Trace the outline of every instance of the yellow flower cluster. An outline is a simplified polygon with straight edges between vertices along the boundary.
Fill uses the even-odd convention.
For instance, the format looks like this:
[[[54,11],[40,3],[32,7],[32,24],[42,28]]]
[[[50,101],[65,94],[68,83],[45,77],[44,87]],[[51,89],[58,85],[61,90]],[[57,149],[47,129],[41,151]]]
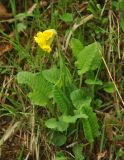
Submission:
[[[46,30],[42,32],[38,32],[36,36],[34,36],[34,38],[36,42],[36,44],[37,42],[39,46],[46,52],[50,53],[52,49],[51,48],[50,46],[56,34],[57,34],[55,30],[53,29],[50,29]]]

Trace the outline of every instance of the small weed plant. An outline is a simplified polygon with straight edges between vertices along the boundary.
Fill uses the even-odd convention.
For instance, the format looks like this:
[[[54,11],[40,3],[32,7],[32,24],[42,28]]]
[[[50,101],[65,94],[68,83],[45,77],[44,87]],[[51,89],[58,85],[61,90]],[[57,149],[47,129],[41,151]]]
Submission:
[[[50,62],[49,69],[48,67],[40,69],[39,68],[39,72],[34,73],[26,71],[20,72],[18,73],[17,78],[18,83],[28,86],[30,91],[29,90],[28,96],[32,104],[44,108],[48,111],[48,115],[45,116],[44,125],[50,130],[49,135],[49,142],[57,146],[61,146],[65,144],[69,139],[69,138],[77,140],[80,132],[82,134],[81,139],[88,142],[92,144],[95,138],[99,137],[99,124],[94,110],[97,106],[96,105],[97,102],[102,102],[96,98],[96,92],[103,89],[108,92],[113,92],[114,90],[111,82],[107,83],[103,83],[99,78],[99,74],[101,70],[102,66],[102,48],[99,42],[94,42],[86,46],[85,47],[79,39],[72,38],[70,42],[70,46],[75,65],[74,66],[75,73],[69,69],[68,65],[67,57],[66,59],[62,50],[57,33],[54,29],[50,29],[43,32],[38,32],[34,38],[43,51],[43,56],[48,58]],[[53,51],[51,48],[52,42],[55,43]],[[75,150],[78,148],[74,148]]]
[[[28,1],[10,0],[10,3],[5,0],[0,2],[0,16],[0,72],[1,73],[0,80],[1,83],[0,88],[1,91],[0,96],[0,124],[1,128],[0,133],[0,159],[16,159],[20,160],[24,159],[41,160],[73,160],[120,159],[124,157],[124,125],[124,118],[123,120],[124,110],[123,108],[124,104],[123,96],[124,90],[124,78],[123,74],[124,64],[124,46],[124,0],[105,1],[99,0],[80,1],[72,0]]]

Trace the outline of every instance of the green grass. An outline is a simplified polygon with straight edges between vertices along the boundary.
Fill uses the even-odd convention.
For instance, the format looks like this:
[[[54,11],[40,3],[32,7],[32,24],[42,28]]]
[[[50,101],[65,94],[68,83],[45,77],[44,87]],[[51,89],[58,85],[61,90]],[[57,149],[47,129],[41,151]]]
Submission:
[[[122,1],[118,2],[114,1],[110,4],[107,2],[103,4],[96,0],[92,1],[88,1],[80,3],[74,0],[66,0],[50,1],[42,4],[37,0],[32,3],[25,0],[18,8],[17,4],[20,2],[15,0],[10,0],[9,4],[2,2],[10,11],[13,15],[13,22],[9,24],[9,19],[0,21],[1,25],[6,22],[8,28],[4,31],[0,27],[0,42],[6,42],[12,44],[13,48],[12,50],[1,55],[0,66],[0,91],[0,116],[1,122],[0,137],[1,159],[14,159],[23,160],[21,159],[46,160],[80,160],[84,159],[89,160],[98,159],[99,156],[104,159],[113,160],[113,159],[120,160],[124,155],[123,145],[124,141],[123,132],[123,108],[124,104],[122,94],[123,96],[123,27],[120,23],[123,10],[119,5],[124,5]],[[57,35],[52,44],[52,53],[48,54],[43,51],[34,41],[34,36],[38,31],[42,31],[53,28],[57,31]],[[31,14],[29,14],[29,8],[35,4],[36,6]],[[8,36],[11,32],[15,33],[13,37]],[[100,43],[93,43],[96,41]],[[9,142],[9,148],[7,148]]]

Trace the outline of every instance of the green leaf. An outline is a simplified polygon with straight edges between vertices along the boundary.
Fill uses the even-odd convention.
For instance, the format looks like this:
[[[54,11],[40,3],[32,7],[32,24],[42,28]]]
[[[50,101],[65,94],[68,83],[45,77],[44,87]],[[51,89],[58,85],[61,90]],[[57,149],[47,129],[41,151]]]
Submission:
[[[120,159],[120,157],[123,158],[124,156],[124,148],[120,148],[117,152],[116,154],[118,158],[119,157]]]
[[[42,106],[46,106],[49,100],[50,97],[51,99],[52,93],[52,88],[53,88],[52,84],[45,80],[42,75],[41,73],[34,73],[34,74],[30,72],[19,72],[17,76],[17,79],[18,83],[23,84],[25,84],[29,86],[32,90],[33,91],[28,94],[28,95],[32,103],[36,105]]]
[[[67,130],[68,126],[69,125],[65,122],[61,120],[58,121],[54,118],[50,118],[52,119],[48,119],[45,123],[46,127],[51,129],[55,129],[54,130],[62,132]]]
[[[86,79],[85,82],[86,84],[93,85],[102,85],[103,84],[101,80],[90,79]]]
[[[90,106],[83,106],[83,109],[82,107],[84,114],[86,114],[88,117],[88,119],[91,131],[92,137],[94,138],[99,136],[99,126],[97,121],[96,112],[95,114]]]
[[[74,106],[77,108],[81,105],[82,105],[84,101],[83,100],[83,94],[82,90],[78,89],[76,90],[74,90],[71,94],[70,96]]]
[[[65,144],[66,142],[66,136],[63,134],[65,133],[55,132],[54,131],[51,141],[55,146],[61,146]]]
[[[53,129],[57,128],[58,123],[55,118],[50,118],[52,119],[48,119],[45,123],[45,124],[47,127],[48,128]]]
[[[17,31],[20,32],[24,32],[26,30],[27,26],[23,23],[18,23],[17,26]]]
[[[84,160],[83,151],[82,153],[83,147],[83,145],[82,144],[78,144],[73,147],[73,152],[75,156],[75,160]]]
[[[43,77],[48,81],[54,84],[56,84],[60,77],[60,70],[55,67],[45,70],[42,71]]]
[[[92,133],[92,130],[88,119],[83,119],[82,121],[83,125],[83,129],[85,137],[89,143],[92,143],[94,140]]]
[[[106,82],[103,87],[105,89],[103,90],[109,93],[114,93],[116,90],[114,84],[111,82]]]
[[[33,84],[34,86],[34,79],[35,75],[30,72],[19,72],[17,75],[17,79],[18,83],[23,84],[28,84],[30,88]]]
[[[86,114],[79,114],[77,115],[72,116],[68,115],[63,115],[61,118],[61,120],[67,123],[74,123],[78,120],[76,119],[84,118],[88,118]]]
[[[61,86],[65,86],[63,87],[70,85],[72,82],[72,78],[69,68],[68,69],[65,65],[65,63],[63,60],[63,63],[61,67],[61,73],[60,71],[61,76],[61,80],[63,85],[59,85]]]
[[[117,1],[112,1],[112,6],[113,10],[115,10],[119,11],[119,2]]]
[[[101,47],[99,43],[95,42],[96,43],[93,43],[87,46],[79,53],[77,57],[77,61],[75,63],[78,69],[78,74],[81,75],[89,71],[97,69],[100,66],[101,62],[101,56],[100,51],[101,53]]]
[[[75,107],[75,108],[79,109],[81,107],[79,106],[86,105],[90,105],[91,101],[91,97],[86,96],[85,91],[84,91],[80,89],[76,89],[78,90],[74,90],[71,94],[70,96],[73,104]]]
[[[67,113],[69,108],[70,108],[70,104],[68,99],[64,92],[59,88],[58,87],[54,87],[53,92],[53,94],[55,101],[57,104],[59,108],[62,113]]]
[[[57,127],[57,131],[64,132],[62,131],[67,131],[68,125],[69,124],[63,121],[59,120],[58,123]]]
[[[76,90],[71,93],[71,99],[73,103],[77,110],[74,111],[77,116],[81,114],[81,113],[88,117],[88,118],[84,117],[82,121],[83,123],[83,129],[85,137],[91,144],[96,136],[97,137],[99,134],[99,128],[98,123],[96,118],[96,114],[93,111],[91,107],[89,107],[89,106],[91,102],[91,98],[86,96],[84,92],[80,89]]]
[[[75,116],[63,115],[62,118],[63,121],[67,123],[75,123],[77,119],[76,120]]]
[[[120,25],[122,29],[123,33],[124,31],[124,19],[121,19]]]
[[[67,160],[67,159],[64,154],[63,152],[57,152],[55,158],[55,160]]]
[[[69,70],[65,65],[64,61],[61,62],[64,64],[61,64],[61,69],[59,69],[55,66],[49,69],[45,70],[42,71],[42,74],[45,79],[49,82],[54,84],[60,88],[64,86],[64,87],[67,86],[72,83],[72,79],[71,74]]]
[[[100,99],[98,98],[94,100],[94,104],[96,109],[100,109],[98,108],[102,107],[103,101]]]
[[[63,20],[65,22],[72,22],[73,20],[73,14],[71,13],[65,13],[60,17],[62,21]]]
[[[81,44],[80,40],[73,38],[72,38],[70,42],[70,46],[72,50],[72,53],[74,57],[77,57],[80,52],[81,52],[84,47],[82,43]]]
[[[124,1],[122,0],[120,0],[119,3],[119,9],[122,13],[124,10]]]

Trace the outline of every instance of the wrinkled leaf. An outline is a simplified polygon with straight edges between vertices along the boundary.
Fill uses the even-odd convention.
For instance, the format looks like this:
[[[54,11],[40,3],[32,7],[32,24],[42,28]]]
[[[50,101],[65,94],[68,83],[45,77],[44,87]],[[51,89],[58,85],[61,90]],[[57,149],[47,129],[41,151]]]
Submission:
[[[45,70],[42,71],[43,77],[48,81],[54,84],[56,84],[60,77],[60,70],[55,67]]]
[[[82,43],[81,44],[80,40],[73,38],[72,38],[70,42],[70,46],[72,50],[72,53],[74,57],[77,57],[80,52],[81,52],[84,47]]]
[[[54,87],[53,92],[53,94],[55,101],[57,104],[59,108],[62,113],[67,113],[69,108],[70,108],[70,104],[69,100],[65,94],[60,88],[56,87]]]
[[[95,138],[99,136],[99,127],[96,114],[97,113],[93,112],[93,109],[89,106],[85,106],[81,109],[83,109],[83,113],[87,115],[88,116],[88,120],[91,130],[92,137]]]
[[[83,119],[82,121],[83,125],[83,129],[85,137],[89,143],[92,143],[94,140],[92,133],[92,130],[88,119]]]
[[[73,152],[75,156],[75,160],[84,160],[83,151],[82,153],[83,147],[83,145],[81,144],[76,144],[73,148]]]
[[[89,106],[91,102],[91,97],[87,96],[86,97],[85,91],[84,91],[80,89],[76,89],[78,90],[74,90],[71,94],[70,96],[73,104],[75,107],[75,108],[79,109],[77,108],[81,108],[79,107],[85,105],[87,106],[88,105]]]
[[[77,61],[75,63],[78,70],[78,74],[81,75],[89,71],[97,69],[100,66],[101,62],[101,56],[100,51],[101,53],[101,47],[99,43],[95,42],[96,43],[93,43],[85,47],[84,48],[78,55],[77,57]]]
[[[49,100],[50,97],[51,99],[52,93],[52,88],[53,88],[52,84],[47,81],[43,78],[42,73],[34,73],[34,74],[30,72],[19,72],[17,76],[17,79],[18,83],[23,84],[25,84],[29,86],[32,90],[33,91],[28,94],[28,95],[32,103],[36,105],[42,106],[46,106]]]

